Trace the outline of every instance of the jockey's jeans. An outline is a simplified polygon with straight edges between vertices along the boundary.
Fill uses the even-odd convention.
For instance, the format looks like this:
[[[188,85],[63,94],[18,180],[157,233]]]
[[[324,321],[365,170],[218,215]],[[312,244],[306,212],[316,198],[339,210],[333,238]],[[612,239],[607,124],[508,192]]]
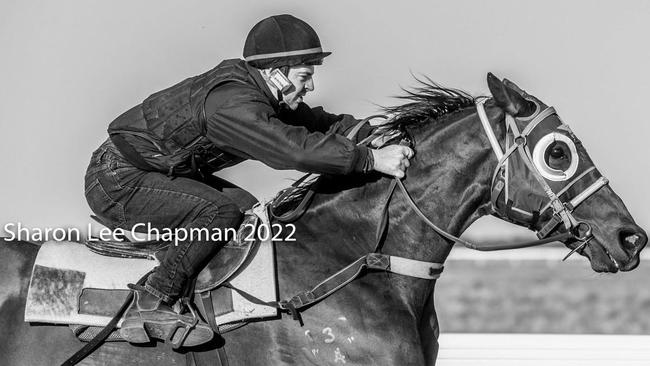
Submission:
[[[122,157],[111,141],[107,140],[93,154],[85,178],[85,195],[90,208],[113,229],[120,228],[130,231],[136,224],[143,224],[159,230],[192,229],[206,228],[211,234],[218,230],[225,234],[225,228],[236,228],[242,220],[240,205],[222,189],[218,189],[201,181],[182,177],[170,177],[161,173],[144,171],[134,167]],[[182,295],[189,280],[195,277],[199,272],[225,243],[209,241],[212,235],[194,235],[193,241],[187,240],[176,245],[172,242],[160,264],[149,277],[145,285],[147,290],[167,303],[172,304]],[[141,225],[137,228],[147,229]]]

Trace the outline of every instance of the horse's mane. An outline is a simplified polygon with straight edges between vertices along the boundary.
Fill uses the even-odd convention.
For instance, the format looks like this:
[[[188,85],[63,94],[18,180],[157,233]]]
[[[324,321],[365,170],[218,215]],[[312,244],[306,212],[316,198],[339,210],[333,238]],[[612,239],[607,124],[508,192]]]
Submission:
[[[458,89],[444,87],[425,76],[421,78],[413,76],[417,83],[415,87],[401,89],[406,94],[395,97],[408,102],[395,106],[381,107],[385,112],[394,116],[391,122],[397,126],[407,126],[419,124],[425,121],[439,121],[443,116],[459,110],[466,107],[473,106],[475,102],[475,98],[463,91]]]
[[[464,108],[475,105],[475,98],[462,90],[443,87],[424,75],[424,79],[413,76],[419,85],[408,89],[402,88],[405,95],[395,97],[408,102],[397,106],[381,107],[384,112],[393,116],[388,124],[400,128],[423,125],[431,122],[440,121],[442,117]],[[272,210],[274,214],[281,215],[296,208],[313,185],[324,177],[316,177],[303,182],[297,186],[288,188],[280,192],[272,201]]]

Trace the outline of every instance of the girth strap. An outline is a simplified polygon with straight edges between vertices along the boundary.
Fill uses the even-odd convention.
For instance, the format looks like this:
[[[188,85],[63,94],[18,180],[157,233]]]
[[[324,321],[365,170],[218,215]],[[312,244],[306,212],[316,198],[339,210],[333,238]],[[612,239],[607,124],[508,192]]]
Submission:
[[[439,278],[444,266],[440,263],[436,263],[420,261],[377,253],[371,253],[359,258],[352,263],[320,283],[310,290],[299,293],[287,300],[280,301],[277,304],[280,309],[289,311],[295,320],[300,321],[299,310],[306,307],[319,302],[357,278],[361,274],[364,269],[380,270],[403,275],[424,279],[431,280]]]
[[[217,336],[222,336],[219,327],[216,321],[216,315],[215,313],[211,295],[213,293],[210,291],[207,291],[200,293],[201,304],[204,311],[204,316],[208,319],[205,319]],[[225,343],[212,352],[216,354],[214,358],[216,362],[215,366],[229,366],[229,362],[225,348]]]

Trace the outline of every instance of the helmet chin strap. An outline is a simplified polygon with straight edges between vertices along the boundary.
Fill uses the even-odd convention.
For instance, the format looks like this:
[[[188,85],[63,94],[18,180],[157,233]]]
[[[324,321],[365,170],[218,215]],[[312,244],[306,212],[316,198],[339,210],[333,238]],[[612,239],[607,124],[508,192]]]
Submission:
[[[269,76],[272,69],[273,71],[272,67],[267,69],[259,69],[259,71],[261,75],[265,81],[267,86],[268,86],[272,93],[280,103],[281,101],[282,103],[283,99],[282,94],[280,90],[273,85],[270,81],[270,77]]]
[[[273,84],[270,80],[270,75],[272,70],[277,68],[268,68],[266,69],[259,69],[259,71],[268,86],[280,104],[286,104],[284,101],[284,95],[280,89]],[[289,66],[282,66],[277,69],[288,78],[288,75],[290,68]]]
[[[278,100],[280,103],[281,104],[286,104],[284,101],[283,95],[284,95],[282,91],[280,90],[278,90],[276,91]],[[288,79],[289,73],[289,71],[290,67],[288,66],[283,66],[277,69],[279,69]]]

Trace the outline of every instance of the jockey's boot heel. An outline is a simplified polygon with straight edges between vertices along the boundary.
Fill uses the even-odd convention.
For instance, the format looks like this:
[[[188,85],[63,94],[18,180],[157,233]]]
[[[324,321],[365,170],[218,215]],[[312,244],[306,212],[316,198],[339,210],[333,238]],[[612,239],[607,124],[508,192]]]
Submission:
[[[170,342],[174,348],[196,346],[210,341],[214,335],[213,330],[194,313],[190,316],[176,313],[170,306],[140,286],[133,286],[134,296],[133,302],[127,310],[120,328],[120,334],[123,339],[131,343],[148,343],[152,338],[164,341]]]

